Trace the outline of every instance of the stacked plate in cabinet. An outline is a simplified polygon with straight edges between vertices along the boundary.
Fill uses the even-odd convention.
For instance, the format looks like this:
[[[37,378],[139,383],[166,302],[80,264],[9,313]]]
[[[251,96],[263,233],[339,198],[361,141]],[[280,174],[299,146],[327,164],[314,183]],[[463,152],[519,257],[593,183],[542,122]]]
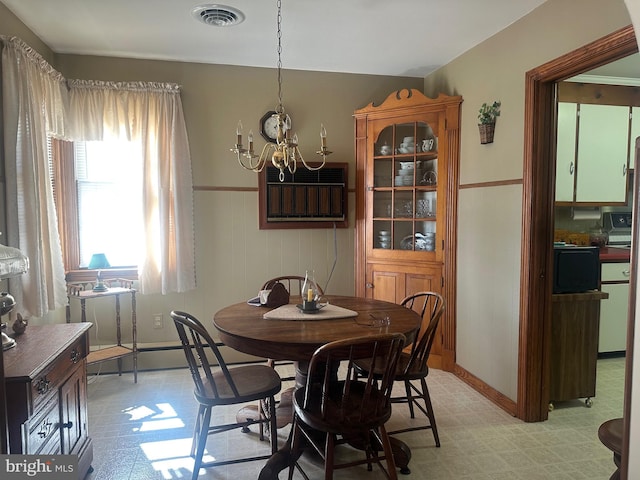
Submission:
[[[383,230],[384,231],[379,231],[378,236],[378,242],[379,248],[388,249],[391,247],[391,243],[390,245],[391,240],[390,233],[389,231],[385,231]]]
[[[394,182],[395,186],[412,186],[414,183],[414,162],[400,162],[400,167],[395,177]]]
[[[428,169],[427,165],[425,165],[420,161],[414,162],[399,162],[400,166],[397,171],[397,174],[394,178],[394,186],[414,186],[414,170],[415,172],[415,185],[435,185],[437,180],[437,176],[435,172]]]

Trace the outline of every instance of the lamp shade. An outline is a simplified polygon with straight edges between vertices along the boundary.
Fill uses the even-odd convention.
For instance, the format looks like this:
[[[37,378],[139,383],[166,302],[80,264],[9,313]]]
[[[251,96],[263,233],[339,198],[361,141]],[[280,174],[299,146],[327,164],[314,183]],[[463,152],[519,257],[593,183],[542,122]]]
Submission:
[[[107,259],[106,255],[103,253],[97,253],[92,255],[91,259],[88,266],[89,269],[96,269],[109,268],[110,264]]]

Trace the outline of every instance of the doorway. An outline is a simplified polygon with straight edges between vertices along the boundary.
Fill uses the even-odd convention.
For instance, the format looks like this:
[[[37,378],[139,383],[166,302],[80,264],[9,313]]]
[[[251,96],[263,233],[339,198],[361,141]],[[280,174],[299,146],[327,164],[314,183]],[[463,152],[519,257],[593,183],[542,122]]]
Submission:
[[[542,421],[548,418],[549,388],[549,337],[551,314],[551,280],[552,258],[548,247],[553,239],[554,198],[555,180],[554,140],[555,112],[555,83],[638,52],[633,26],[628,26],[526,73],[525,98],[525,142],[523,184],[523,220],[520,311],[519,358],[517,417],[527,421]],[[627,363],[632,357],[632,351],[627,350]]]

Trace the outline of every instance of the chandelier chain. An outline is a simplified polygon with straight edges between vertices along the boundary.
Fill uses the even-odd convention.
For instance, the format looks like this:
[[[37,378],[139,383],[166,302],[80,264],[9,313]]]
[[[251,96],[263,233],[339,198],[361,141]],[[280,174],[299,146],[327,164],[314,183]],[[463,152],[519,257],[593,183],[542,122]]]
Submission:
[[[326,146],[326,131],[322,123],[320,132],[321,142],[320,150],[314,152],[321,157],[321,162],[317,166],[308,165],[299,149],[297,133],[292,135],[291,128],[291,118],[285,113],[282,101],[282,20],[281,8],[282,0],[276,0],[277,6],[277,58],[278,104],[276,108],[276,113],[270,116],[277,121],[275,138],[271,137],[262,149],[260,155],[255,155],[252,130],[249,133],[247,149],[243,145],[242,121],[238,122],[236,130],[236,146],[230,150],[236,154],[238,163],[244,168],[256,172],[261,172],[269,162],[279,170],[279,181],[284,182],[286,169],[291,175],[295,174],[297,167],[297,162],[301,162],[308,170],[313,171],[322,169],[326,162],[326,157],[332,153]]]
[[[278,101],[277,112],[281,114],[284,110],[282,103],[282,62],[281,58],[282,48],[282,41],[281,43],[282,36],[281,21],[282,23],[281,6],[281,0],[277,0],[277,39],[278,43],[277,52],[278,57],[277,66],[278,97]]]

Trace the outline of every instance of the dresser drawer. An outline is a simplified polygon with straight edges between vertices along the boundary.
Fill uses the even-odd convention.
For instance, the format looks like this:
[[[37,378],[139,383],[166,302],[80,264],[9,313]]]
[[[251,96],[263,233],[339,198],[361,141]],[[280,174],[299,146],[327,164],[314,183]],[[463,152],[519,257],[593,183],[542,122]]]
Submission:
[[[51,453],[55,446],[52,447],[51,441],[55,443],[57,437],[57,448],[60,449],[59,403],[57,395],[48,403],[28,422],[23,425],[24,433],[23,438],[26,443],[23,447],[23,453],[30,454],[37,454],[42,451],[47,454]],[[47,448],[45,450],[45,443]]]
[[[68,347],[64,351],[49,367],[34,379],[31,384],[31,393],[33,401],[33,411],[35,412],[40,404],[47,400],[52,392],[57,392],[58,388],[73,371],[83,360],[87,354],[87,347],[84,338],[80,338]]]

